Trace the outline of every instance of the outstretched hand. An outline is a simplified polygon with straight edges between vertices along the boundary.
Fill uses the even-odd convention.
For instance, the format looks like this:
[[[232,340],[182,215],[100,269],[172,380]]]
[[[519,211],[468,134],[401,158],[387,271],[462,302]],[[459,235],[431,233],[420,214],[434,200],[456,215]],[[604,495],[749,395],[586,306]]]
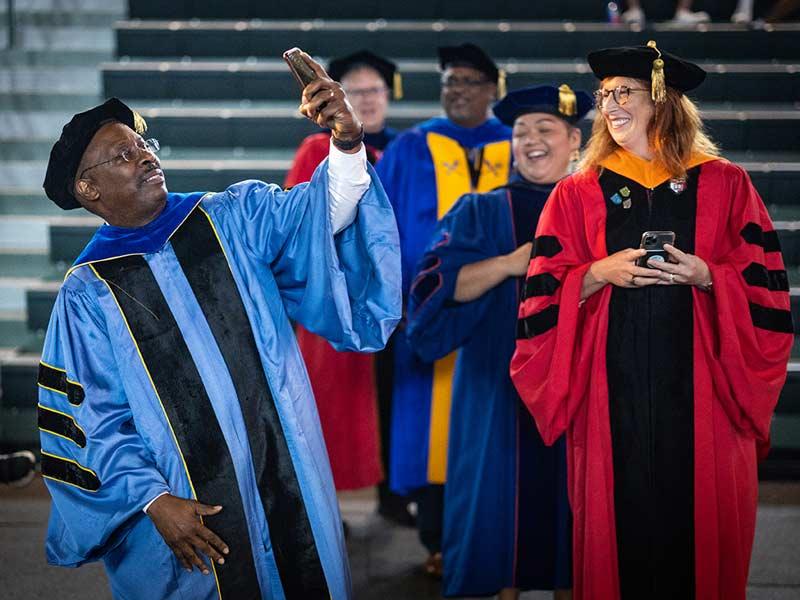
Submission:
[[[195,566],[206,576],[210,573],[208,567],[198,554],[202,553],[219,564],[224,564],[225,560],[223,555],[229,553],[229,548],[218,536],[203,524],[202,517],[219,513],[223,507],[206,505],[196,501],[165,494],[155,500],[149,508],[147,512],[160,534],[186,570],[191,572]]]

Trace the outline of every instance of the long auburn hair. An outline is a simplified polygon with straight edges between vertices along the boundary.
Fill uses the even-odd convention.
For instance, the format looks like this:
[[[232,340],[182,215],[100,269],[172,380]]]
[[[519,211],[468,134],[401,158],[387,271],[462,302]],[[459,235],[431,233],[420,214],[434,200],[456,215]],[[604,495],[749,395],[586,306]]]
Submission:
[[[655,105],[655,113],[648,127],[648,137],[655,161],[662,166],[674,177],[685,177],[686,167],[693,153],[702,153],[713,156],[719,156],[719,149],[706,133],[697,106],[687,97],[671,87],[667,87],[666,102]],[[590,138],[579,166],[580,171],[598,170],[601,162],[617,150],[620,146],[613,140],[601,111],[597,108]],[[649,81],[640,82],[649,89]]]

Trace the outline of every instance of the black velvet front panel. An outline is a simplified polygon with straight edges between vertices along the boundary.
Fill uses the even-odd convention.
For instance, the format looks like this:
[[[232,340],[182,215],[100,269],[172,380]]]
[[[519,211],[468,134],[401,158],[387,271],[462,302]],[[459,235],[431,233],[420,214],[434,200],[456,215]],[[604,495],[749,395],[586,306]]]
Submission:
[[[261,363],[251,325],[222,248],[206,215],[197,207],[171,240],[173,249],[214,336],[233,381],[247,428],[247,434],[253,459],[259,492],[267,519],[272,546],[286,597],[291,600],[329,599],[330,595],[293,464],[273,397]]]
[[[616,527],[621,599],[694,599],[694,546],[693,341],[693,309],[691,286],[656,286],[637,289],[613,288],[610,302],[607,365],[613,456]],[[607,207],[606,242],[609,255],[627,248],[638,248],[645,230],[674,230],[677,248],[690,253],[694,252],[697,180],[699,168],[691,169],[684,191],[676,195],[667,182],[651,190],[606,169],[599,179]]]
[[[173,315],[146,261],[140,256],[130,256],[93,264],[96,271],[107,282],[123,313],[149,372],[176,437],[198,499],[201,503],[224,506],[219,514],[205,517],[203,522],[231,548],[224,565],[215,565],[222,598],[260,599],[262,595],[257,578],[243,505],[230,453],[199,373]]]

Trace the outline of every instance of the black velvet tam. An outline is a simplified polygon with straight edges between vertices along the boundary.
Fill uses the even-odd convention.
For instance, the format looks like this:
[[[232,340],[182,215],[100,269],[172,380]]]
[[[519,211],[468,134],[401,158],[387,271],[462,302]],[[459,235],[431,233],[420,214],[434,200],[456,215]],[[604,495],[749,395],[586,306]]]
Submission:
[[[439,47],[438,51],[440,66],[442,70],[452,66],[465,66],[473,68],[485,74],[490,81],[494,82],[498,81],[499,72],[498,68],[494,62],[482,49],[475,45],[470,43],[466,43],[458,46],[451,46]]]
[[[63,128],[61,136],[52,148],[43,185],[46,195],[61,208],[67,210],[81,207],[73,193],[73,187],[77,169],[84,153],[97,131],[108,121],[117,121],[126,125],[141,135],[146,129],[146,124],[140,115],[116,98],[111,98],[102,104],[84,112],[76,114]]]
[[[551,114],[560,118],[571,124],[575,124],[585,116],[593,107],[593,99],[589,94],[583,91],[574,91],[566,87],[568,92],[572,97],[572,102],[565,108],[563,98],[564,92],[553,86],[543,85],[544,86],[529,87],[511,91],[501,100],[493,106],[493,112],[500,121],[509,126],[513,126],[515,119],[521,115],[535,112]]]
[[[376,70],[381,76],[390,90],[394,84],[394,75],[397,70],[396,64],[367,50],[362,50],[346,56],[337,58],[330,61],[327,71],[332,80],[339,81],[351,71],[366,66]]]
[[[646,46],[626,47],[609,48],[591,52],[587,58],[589,64],[596,77],[601,80],[610,77],[621,76],[650,81],[653,67],[653,61],[658,58],[658,52],[653,48]],[[698,87],[705,80],[706,72],[696,64],[684,60],[670,53],[662,51],[660,56],[664,62],[665,85],[683,93]]]

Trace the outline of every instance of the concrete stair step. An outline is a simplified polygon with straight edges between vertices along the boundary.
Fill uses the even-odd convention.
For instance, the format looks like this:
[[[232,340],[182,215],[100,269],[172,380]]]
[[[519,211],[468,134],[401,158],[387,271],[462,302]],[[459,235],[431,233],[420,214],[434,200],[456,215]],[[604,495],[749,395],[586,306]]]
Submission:
[[[66,12],[112,12],[116,14],[126,14],[128,6],[127,0],[15,0],[15,10],[16,14],[27,13]],[[0,14],[4,14],[8,8],[4,3]]]
[[[42,189],[0,188],[0,215],[29,215],[60,216],[65,213],[46,197]]]
[[[47,9],[29,9],[17,6],[15,1],[14,20],[17,27],[89,27],[93,28],[110,27],[118,20],[126,16],[124,12],[118,9],[99,7],[93,9],[79,8],[64,8],[60,7]],[[3,10],[0,10],[0,21],[6,22],[8,15],[6,4],[3,4]]]
[[[29,342],[31,337],[24,315],[10,313],[0,313],[0,347],[6,347],[10,348],[17,347]]]
[[[97,95],[100,91],[100,75],[94,66],[72,66],[60,67],[46,66],[38,67],[16,66],[2,66],[0,70],[0,88],[6,93],[20,93],[24,94],[54,92],[86,95],[91,93]]]
[[[92,92],[74,91],[41,90],[15,91],[0,89],[0,110],[17,111],[46,111],[50,110],[65,111],[71,114],[84,110],[101,102],[99,90]]]
[[[63,66],[67,67],[76,66],[96,65],[111,60],[112,56],[111,52],[100,50],[61,50],[57,51],[45,50],[5,50],[0,55],[0,67],[30,67]]]
[[[296,84],[282,60],[174,60],[126,61],[102,64],[103,88],[107,96],[165,99],[178,98],[209,99],[295,100],[299,95]],[[739,102],[770,102],[791,104],[800,100],[800,65],[791,63],[721,63],[705,61],[701,64],[710,73],[703,85],[691,94],[693,98],[705,102],[724,102],[734,98]],[[499,61],[499,65],[506,70],[509,89],[548,83],[566,83],[577,89],[594,90],[598,82],[585,62],[572,60],[554,61]],[[438,98],[440,91],[440,74],[437,63],[430,61],[400,61],[399,66],[403,75],[404,97],[409,100],[424,101]]]
[[[21,25],[16,28],[16,47],[25,50],[96,50],[109,52],[115,50],[113,30],[107,25],[97,27],[83,26],[43,26]],[[8,47],[8,30],[4,26],[0,31],[0,48]]]
[[[657,39],[660,47],[686,58],[717,59],[738,59],[745,55],[752,60],[773,59],[796,60],[800,53],[800,26],[796,24],[781,24],[754,31],[742,26],[713,24],[681,29],[661,24],[642,32],[624,25],[611,25],[605,22],[571,23],[472,21],[318,20],[255,20],[203,21],[199,20],[121,21],[115,24],[118,56],[139,57],[177,56],[210,57],[226,56],[279,58],[285,49],[297,46],[320,56],[337,56],[368,48],[381,55],[403,58],[433,57],[437,46],[458,44],[468,41],[478,44],[492,56],[539,59],[584,56],[590,51],[605,47],[638,45],[651,38]],[[530,3],[538,10],[542,3]]]
[[[0,279],[9,277],[14,278],[39,278],[52,269],[52,265],[49,260],[46,254],[42,253],[33,254],[29,253],[9,252],[7,253],[0,253]],[[2,313],[0,313],[0,318],[2,318]]]

